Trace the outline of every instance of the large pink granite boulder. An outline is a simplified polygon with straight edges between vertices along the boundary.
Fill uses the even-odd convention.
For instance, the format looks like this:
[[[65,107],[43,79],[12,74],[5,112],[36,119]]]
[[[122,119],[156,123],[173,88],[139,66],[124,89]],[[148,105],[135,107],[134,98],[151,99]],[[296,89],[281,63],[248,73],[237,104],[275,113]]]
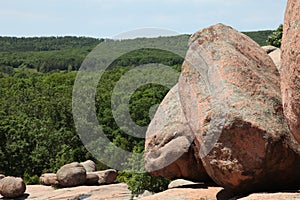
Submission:
[[[292,133],[300,145],[300,37],[300,2],[297,0],[288,0],[287,6],[285,14],[285,19],[283,28],[282,49],[281,74],[281,86],[282,94],[283,108],[286,120]]]
[[[300,183],[300,175],[299,171],[300,167],[298,149],[286,126],[282,111],[279,79],[279,72],[271,59],[261,47],[245,35],[223,24],[218,24],[195,33],[190,39],[189,48],[182,70],[182,74],[179,81],[179,93],[186,118],[195,136],[196,147],[207,173],[216,183],[228,190],[241,193],[260,190],[265,190],[292,187]]]

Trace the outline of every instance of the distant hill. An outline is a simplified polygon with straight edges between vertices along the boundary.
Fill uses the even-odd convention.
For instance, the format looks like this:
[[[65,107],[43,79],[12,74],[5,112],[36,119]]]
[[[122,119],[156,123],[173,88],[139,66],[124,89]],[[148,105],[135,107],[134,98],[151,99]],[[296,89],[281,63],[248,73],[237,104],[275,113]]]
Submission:
[[[23,37],[19,38],[15,37],[0,37],[0,52],[5,52],[9,51],[10,52],[15,51],[19,52],[26,51],[43,51],[62,50],[74,48],[89,47],[93,47],[103,41],[103,39],[99,39],[87,37],[82,37],[67,36],[63,37],[27,37],[29,38]]]
[[[99,43],[104,41],[104,39],[100,39],[88,37],[77,37],[73,36],[55,37],[0,37],[0,52],[10,52],[15,51],[19,52],[24,51],[45,51],[60,50],[64,50],[74,48],[90,47],[94,47]],[[256,42],[261,45],[265,45],[267,38],[274,30],[264,30],[264,31],[242,32],[252,38]],[[179,35],[181,36],[163,37],[159,37],[167,40],[173,38],[176,40],[188,40],[188,35]],[[139,38],[135,40],[140,40]],[[145,39],[147,38],[142,38]]]
[[[115,42],[125,42],[127,41],[117,41],[84,37],[79,37],[67,36],[65,37],[34,37],[30,38],[4,37],[0,37],[0,72],[1,72],[7,75],[13,73],[13,69],[20,68],[30,68],[43,73],[58,70],[78,70],[85,57],[100,43],[105,41],[113,44]],[[174,54],[157,50],[143,50],[134,52],[123,56],[114,63],[114,66],[127,66],[138,65],[153,62],[159,62],[164,64],[181,65],[183,60]],[[136,43],[136,47],[140,44],[151,44],[154,40],[162,45],[171,43],[175,46],[173,47],[186,52],[188,40],[191,35],[181,35],[177,36],[152,38],[140,38],[134,39],[132,44]],[[266,45],[267,37],[274,31],[270,30],[263,31],[243,32],[250,37],[260,45]]]
[[[260,31],[246,32],[242,32],[251,38],[255,41],[261,46],[263,46],[267,45],[267,40],[268,36],[272,34],[274,30],[263,30],[265,31]]]

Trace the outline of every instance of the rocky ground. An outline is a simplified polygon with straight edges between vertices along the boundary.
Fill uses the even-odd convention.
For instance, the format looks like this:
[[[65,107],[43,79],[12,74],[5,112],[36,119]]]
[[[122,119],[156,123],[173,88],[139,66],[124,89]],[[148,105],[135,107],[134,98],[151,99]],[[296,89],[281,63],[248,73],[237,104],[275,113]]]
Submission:
[[[98,186],[80,186],[76,187],[59,189],[55,189],[51,186],[33,185],[28,185],[26,190],[25,195],[17,199],[18,200],[30,199],[41,200],[79,200],[83,199],[92,200],[102,200],[106,199],[113,200],[127,200],[131,198],[131,193],[128,189],[126,184],[121,183],[119,184],[106,185]]]
[[[98,186],[82,186],[69,188],[59,189],[55,189],[50,186],[34,185],[28,185],[24,196],[16,200],[32,199],[37,200],[107,200],[128,200],[131,198],[131,194],[127,187],[127,185],[123,183],[108,185]],[[203,184],[196,184],[192,185],[187,185],[182,188],[174,188],[160,193],[145,197],[140,197],[136,199],[143,200],[225,200],[229,199],[226,193],[219,187],[207,186]],[[261,199],[264,200],[293,200],[300,199],[300,191],[291,191],[287,192],[267,193],[258,193],[249,195],[249,196],[237,198],[237,197],[230,199],[253,200]]]

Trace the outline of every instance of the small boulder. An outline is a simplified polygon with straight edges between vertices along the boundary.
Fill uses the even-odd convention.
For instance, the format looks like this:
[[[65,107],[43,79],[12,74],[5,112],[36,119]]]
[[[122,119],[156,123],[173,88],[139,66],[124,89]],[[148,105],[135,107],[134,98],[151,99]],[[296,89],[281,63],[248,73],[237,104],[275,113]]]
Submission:
[[[88,185],[92,185],[90,186],[94,185],[98,185],[99,183],[99,177],[98,175],[93,173],[94,172],[87,172],[86,179],[86,183],[84,184]]]
[[[74,163],[67,164],[60,168],[57,172],[57,180],[59,185],[63,187],[70,187],[84,185],[86,181],[86,171],[85,169],[82,165],[77,162],[72,162]]]
[[[26,186],[22,179],[23,178],[8,177],[6,177],[0,180],[0,193],[3,197],[8,198],[16,198],[21,196],[24,195],[24,194],[26,190]]]
[[[108,184],[114,183],[118,175],[117,171],[114,169],[108,169],[108,170],[92,172],[89,173],[90,175],[93,174],[97,175],[99,178],[98,183],[99,185]]]
[[[52,185],[56,185],[58,183],[57,180],[57,175],[54,173],[44,173],[46,174],[42,174],[39,179],[41,185],[51,186]]]
[[[85,168],[86,172],[95,172],[96,170],[96,166],[95,162],[93,162],[92,160],[88,160],[84,162],[79,163]]]

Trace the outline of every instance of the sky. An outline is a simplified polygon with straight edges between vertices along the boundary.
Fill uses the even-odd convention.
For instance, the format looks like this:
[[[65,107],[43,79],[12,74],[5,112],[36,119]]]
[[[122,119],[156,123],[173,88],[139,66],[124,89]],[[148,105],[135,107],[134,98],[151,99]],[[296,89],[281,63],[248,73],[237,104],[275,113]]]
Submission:
[[[13,36],[22,37],[45,36],[81,36],[101,38],[111,38],[121,33],[137,29],[146,28],[154,28],[170,30],[182,34],[191,34],[201,29],[217,23],[223,23],[241,31],[272,30],[276,29],[284,21],[284,11],[286,6],[287,0],[0,0],[0,36]]]

